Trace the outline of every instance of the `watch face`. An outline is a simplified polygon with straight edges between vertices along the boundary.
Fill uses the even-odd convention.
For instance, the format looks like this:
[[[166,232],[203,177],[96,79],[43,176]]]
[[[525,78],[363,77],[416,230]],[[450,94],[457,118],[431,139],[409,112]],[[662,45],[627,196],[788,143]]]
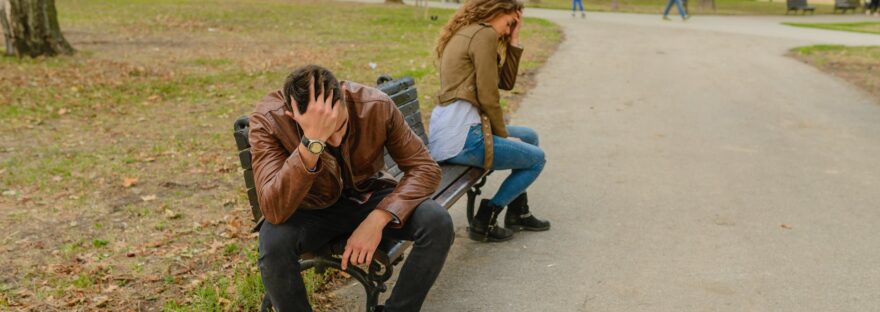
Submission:
[[[321,153],[322,152],[324,147],[318,142],[310,142],[310,144],[308,146],[309,151],[315,154]]]

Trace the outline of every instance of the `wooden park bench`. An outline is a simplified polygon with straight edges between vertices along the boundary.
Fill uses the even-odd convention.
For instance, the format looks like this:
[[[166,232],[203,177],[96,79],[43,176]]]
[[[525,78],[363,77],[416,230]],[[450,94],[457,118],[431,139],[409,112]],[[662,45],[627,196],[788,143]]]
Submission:
[[[366,294],[366,310],[370,312],[376,309],[379,295],[387,290],[386,283],[393,273],[393,266],[401,262],[405,251],[413,242],[383,238],[375,254],[372,262],[366,268],[350,265],[344,271],[364,286]],[[481,187],[485,184],[488,172],[480,168],[445,164],[441,164],[442,176],[440,185],[432,198],[448,210],[458,199],[467,193],[467,219],[470,224],[473,217],[476,198],[481,192]],[[377,88],[389,95],[405,117],[406,121],[413,131],[427,144],[427,135],[422,122],[417,90],[413,79],[408,77],[394,80],[387,76],[379,76]],[[248,135],[249,125],[247,116],[242,116],[234,122],[234,133],[252,214],[256,225],[253,231],[257,232],[264,221],[260,209],[253,175]],[[301,272],[313,268],[319,273],[323,273],[328,267],[342,271],[340,259],[349,235],[333,238],[327,245],[300,256]],[[386,171],[399,180],[403,174],[386,150],[384,157]],[[271,303],[268,296],[264,296],[261,311],[271,311]]]
[[[786,16],[792,11],[794,11],[796,15],[799,10],[805,15],[808,10],[812,16],[814,14],[815,6],[808,5],[807,0],[786,0],[787,6]]]
[[[860,5],[858,0],[835,0],[834,8],[833,13],[835,14],[839,11],[846,15],[847,10],[851,10],[853,14]]]

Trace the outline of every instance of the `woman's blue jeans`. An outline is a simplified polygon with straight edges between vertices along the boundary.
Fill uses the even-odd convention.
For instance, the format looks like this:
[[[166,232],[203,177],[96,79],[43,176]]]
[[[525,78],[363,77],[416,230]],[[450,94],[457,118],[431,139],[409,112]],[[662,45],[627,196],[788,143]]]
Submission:
[[[584,12],[583,1],[584,0],[573,0],[572,3],[572,9],[573,13],[577,9],[575,8],[580,7],[580,11]]]
[[[505,179],[498,191],[490,201],[493,205],[501,207],[506,206],[527,189],[537,178],[543,169],[546,162],[544,151],[538,147],[539,140],[538,135],[534,130],[526,127],[508,126],[509,137],[519,138],[522,142],[504,138],[493,136],[494,156],[492,170],[512,170],[511,174]],[[473,125],[469,131],[464,148],[458,155],[445,161],[449,163],[478,167],[483,167],[484,163],[485,147],[481,124]]]
[[[676,5],[682,18],[685,18],[687,15],[682,3],[682,0],[668,0],[668,2],[665,8],[663,16],[668,16],[670,10],[674,3]]]

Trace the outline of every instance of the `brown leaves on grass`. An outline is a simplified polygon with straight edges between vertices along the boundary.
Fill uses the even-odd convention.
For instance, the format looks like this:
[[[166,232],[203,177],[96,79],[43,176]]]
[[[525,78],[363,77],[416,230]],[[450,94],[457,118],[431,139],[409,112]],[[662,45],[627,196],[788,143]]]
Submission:
[[[133,186],[137,184],[139,180],[138,178],[134,177],[126,177],[122,179],[124,180],[123,181],[122,185],[124,188],[128,188]]]

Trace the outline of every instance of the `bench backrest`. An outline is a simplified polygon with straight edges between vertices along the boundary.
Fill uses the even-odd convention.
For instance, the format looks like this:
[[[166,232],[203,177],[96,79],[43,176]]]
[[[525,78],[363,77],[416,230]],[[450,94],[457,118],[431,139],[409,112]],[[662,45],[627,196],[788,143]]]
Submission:
[[[858,7],[859,5],[858,0],[835,0],[835,7],[848,7],[846,8],[853,7]]]
[[[787,0],[787,6],[790,8],[798,8],[807,7],[808,5],[807,0]]]
[[[417,90],[413,79],[409,77],[393,80],[387,77],[380,77],[377,88],[390,96],[402,113],[406,121],[415,133],[427,144],[427,135],[422,122]],[[243,116],[234,121],[234,135],[243,172],[248,198],[255,223],[262,218],[253,175],[250,147],[248,140],[249,123],[247,116]],[[399,179],[403,174],[386,150],[384,157],[386,171]]]

